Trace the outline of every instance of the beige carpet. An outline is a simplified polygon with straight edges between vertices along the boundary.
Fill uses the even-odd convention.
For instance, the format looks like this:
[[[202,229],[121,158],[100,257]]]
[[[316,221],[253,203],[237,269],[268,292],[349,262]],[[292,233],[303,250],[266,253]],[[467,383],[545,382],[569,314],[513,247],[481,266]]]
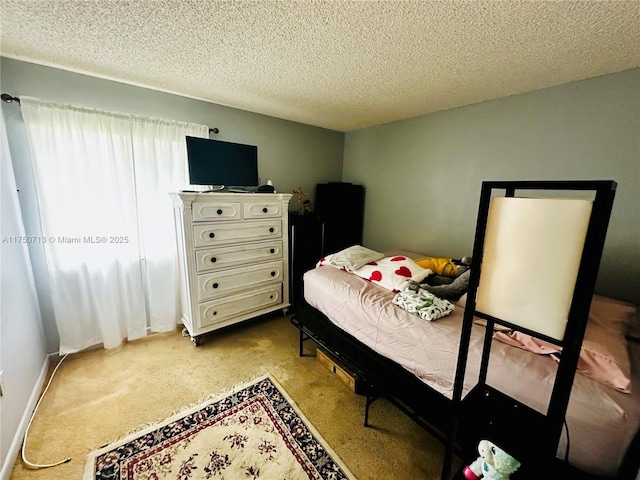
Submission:
[[[10,480],[81,479],[86,454],[113,441],[142,424],[159,421],[183,406],[192,404],[212,393],[219,392],[260,373],[271,373],[283,387],[305,415],[358,479],[439,479],[444,447],[385,400],[377,400],[370,409],[371,428],[363,427],[364,397],[356,395],[320,364],[314,356],[298,357],[298,332],[289,322],[289,318],[276,315],[254,320],[207,335],[199,348],[179,333],[159,334],[127,344],[113,350],[98,349],[69,356],[58,371],[32,425],[27,446],[27,459],[34,463],[48,463],[71,457],[71,462],[50,469],[30,470],[18,458]],[[308,354],[315,354],[315,346],[308,341],[304,350]]]

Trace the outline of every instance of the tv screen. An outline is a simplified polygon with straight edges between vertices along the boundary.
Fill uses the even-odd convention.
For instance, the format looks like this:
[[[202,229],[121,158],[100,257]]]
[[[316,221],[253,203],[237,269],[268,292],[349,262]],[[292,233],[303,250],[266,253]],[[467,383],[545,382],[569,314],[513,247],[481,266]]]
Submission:
[[[247,145],[202,138],[186,136],[186,140],[190,185],[197,185],[222,186],[229,187],[254,187],[259,185],[257,158],[257,146]]]

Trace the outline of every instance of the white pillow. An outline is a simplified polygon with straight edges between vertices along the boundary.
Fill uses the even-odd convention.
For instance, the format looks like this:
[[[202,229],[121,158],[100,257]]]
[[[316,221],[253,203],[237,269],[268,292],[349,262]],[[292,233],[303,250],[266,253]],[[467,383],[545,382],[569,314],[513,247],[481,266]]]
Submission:
[[[367,264],[384,258],[384,254],[367,248],[360,245],[354,245],[334,254],[328,255],[318,262],[318,266],[328,264],[340,268],[345,268],[346,270],[353,271],[358,269]]]

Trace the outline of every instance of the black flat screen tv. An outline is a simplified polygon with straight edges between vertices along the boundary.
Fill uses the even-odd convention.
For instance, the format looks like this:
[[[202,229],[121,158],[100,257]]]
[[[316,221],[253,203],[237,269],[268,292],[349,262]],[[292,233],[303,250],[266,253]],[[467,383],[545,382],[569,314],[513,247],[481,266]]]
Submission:
[[[186,141],[190,185],[206,185],[219,188],[240,187],[258,187],[259,181],[257,159],[257,146],[247,145],[203,138],[186,136]]]

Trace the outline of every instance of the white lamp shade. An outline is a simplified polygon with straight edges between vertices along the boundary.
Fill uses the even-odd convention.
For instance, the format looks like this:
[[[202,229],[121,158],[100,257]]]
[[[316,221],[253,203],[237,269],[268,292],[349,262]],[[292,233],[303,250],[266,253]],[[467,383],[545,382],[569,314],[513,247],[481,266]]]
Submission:
[[[563,339],[591,213],[593,200],[580,199],[493,197],[490,204],[480,279],[476,299],[477,311],[559,340]]]

